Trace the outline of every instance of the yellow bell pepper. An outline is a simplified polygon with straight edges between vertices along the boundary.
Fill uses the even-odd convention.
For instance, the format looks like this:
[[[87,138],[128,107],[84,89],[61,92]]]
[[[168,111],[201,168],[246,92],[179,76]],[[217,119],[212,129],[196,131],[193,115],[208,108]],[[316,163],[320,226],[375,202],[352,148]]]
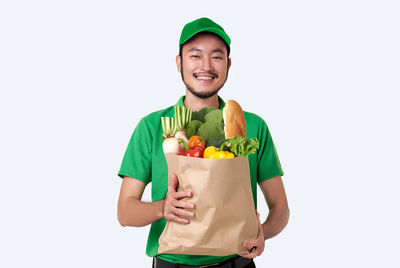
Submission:
[[[231,159],[235,157],[235,156],[233,153],[225,151],[219,151],[219,149],[213,146],[210,146],[205,149],[203,157],[205,158],[214,159]]]
[[[213,146],[210,146],[206,148],[203,155],[203,158],[210,158],[211,155],[218,150],[217,148]]]

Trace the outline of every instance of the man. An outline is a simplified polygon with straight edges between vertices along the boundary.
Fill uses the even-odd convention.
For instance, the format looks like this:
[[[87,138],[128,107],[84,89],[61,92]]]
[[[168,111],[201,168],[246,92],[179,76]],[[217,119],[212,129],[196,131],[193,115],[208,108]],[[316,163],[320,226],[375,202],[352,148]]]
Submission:
[[[257,137],[260,142],[260,148],[257,153],[249,156],[249,162],[253,194],[256,206],[256,188],[257,182],[262,190],[270,211],[266,220],[262,225],[259,218],[259,233],[257,239],[253,241],[246,241],[242,244],[249,249],[249,253],[222,257],[214,256],[182,255],[164,254],[158,255],[158,240],[163,230],[166,220],[173,221],[183,224],[190,224],[190,220],[184,219],[195,215],[187,209],[195,208],[195,204],[190,203],[191,192],[176,192],[178,181],[176,176],[172,177],[172,182],[168,186],[168,170],[162,147],[162,137],[161,117],[173,117],[175,109],[171,106],[166,109],[152,113],[141,119],[134,132],[128,146],[118,175],[123,178],[118,205],[118,219],[122,226],[144,226],[152,223],[146,250],[146,254],[153,257],[153,267],[254,267],[253,258],[262,254],[265,240],[276,235],[286,226],[289,216],[289,211],[285,192],[281,177],[283,173],[274,145],[266,124],[261,118],[254,114],[245,112],[245,117],[247,129],[247,138]],[[182,31],[179,46],[179,54],[176,58],[177,68],[186,87],[186,95],[179,99],[178,105],[185,106],[195,111],[205,107],[224,108],[224,102],[217,94],[226,81],[231,63],[229,56],[230,50],[230,39],[223,28],[208,18],[201,18],[187,24]],[[140,200],[145,186],[152,181],[152,202],[144,202]],[[182,201],[183,198],[189,198],[187,202]]]

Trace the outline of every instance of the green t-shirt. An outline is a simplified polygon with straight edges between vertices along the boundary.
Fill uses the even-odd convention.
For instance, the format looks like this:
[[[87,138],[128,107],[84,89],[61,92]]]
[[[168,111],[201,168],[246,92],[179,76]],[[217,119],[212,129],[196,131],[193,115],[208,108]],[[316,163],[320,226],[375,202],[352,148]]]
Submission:
[[[151,191],[152,201],[158,201],[164,199],[166,195],[168,186],[168,172],[167,163],[163,153],[161,117],[174,117],[174,105],[165,109],[151,113],[140,120],[133,133],[125,153],[118,175],[122,178],[128,176],[143,181],[146,185],[152,181],[152,186]],[[258,116],[252,113],[244,112],[246,124],[247,138],[257,138],[260,143],[260,147],[257,153],[248,156],[249,162],[252,191],[255,206],[257,207],[257,183],[261,182],[267,179],[283,174],[281,166],[274,144],[267,126],[264,120]],[[152,223],[148,238],[146,250],[146,254],[151,257],[156,255],[160,258],[170,262],[191,265],[203,265],[220,262],[238,255],[222,256],[185,255],[169,254],[164,254],[158,255],[159,238],[165,226],[166,222],[164,218]],[[185,96],[182,96],[176,105],[184,106],[183,102]],[[222,110],[225,104],[219,96],[220,109]]]

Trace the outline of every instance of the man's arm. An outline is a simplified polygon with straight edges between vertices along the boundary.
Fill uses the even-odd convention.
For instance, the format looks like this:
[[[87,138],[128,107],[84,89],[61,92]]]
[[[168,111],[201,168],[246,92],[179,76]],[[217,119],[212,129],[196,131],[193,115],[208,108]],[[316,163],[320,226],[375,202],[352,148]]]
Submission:
[[[264,239],[268,239],[278,234],[284,229],[288,222],[290,212],[289,211],[287,199],[284,187],[281,176],[277,176],[258,183],[264,195],[266,201],[269,208],[269,212],[268,216],[266,220],[262,225],[264,235]]]
[[[249,249],[249,253],[239,253],[240,256],[247,258],[255,258],[263,253],[265,245],[265,240],[274,236],[281,232],[287,224],[289,217],[289,210],[286,195],[281,176],[277,176],[259,183],[262,190],[269,209],[269,213],[265,222],[261,225],[259,214],[257,211],[258,225],[258,237],[254,240],[244,242],[243,246]]]
[[[129,177],[125,176],[122,182],[121,187],[120,194],[118,202],[118,220],[122,226],[144,226],[149,224],[162,218],[163,201],[153,202],[142,202],[141,199],[145,187],[145,183],[139,180]]]
[[[189,223],[189,220],[180,217],[193,217],[194,213],[186,210],[183,208],[194,208],[194,205],[188,202],[180,201],[183,198],[191,197],[191,193],[186,191],[184,192],[177,192],[176,190],[178,183],[176,176],[173,176],[172,181],[168,188],[168,192],[165,199],[154,202],[144,202],[140,200],[144,191],[145,185],[142,181],[129,177],[125,176],[122,183],[118,204],[118,220],[122,226],[134,226],[138,227],[150,224],[164,217],[166,220],[170,220],[182,223]]]

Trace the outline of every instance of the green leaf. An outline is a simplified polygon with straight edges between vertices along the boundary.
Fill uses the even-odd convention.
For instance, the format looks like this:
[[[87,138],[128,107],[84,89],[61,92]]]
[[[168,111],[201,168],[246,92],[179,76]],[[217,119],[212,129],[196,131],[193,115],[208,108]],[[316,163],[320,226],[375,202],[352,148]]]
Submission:
[[[207,146],[209,145],[210,139],[221,139],[225,138],[225,134],[223,129],[221,128],[220,124],[213,122],[207,122],[203,124],[202,124],[198,130],[198,135],[205,139],[206,141]]]
[[[205,122],[214,122],[218,124],[221,124],[223,121],[223,114],[221,110],[213,110],[206,114],[204,118],[205,120]]]
[[[217,108],[209,107],[205,107],[201,109],[201,110],[193,112],[192,115],[192,120],[198,120],[204,123],[205,121],[204,117],[211,111],[216,110],[217,110]]]
[[[213,146],[217,148],[218,148],[227,140],[224,138],[210,138],[210,140],[209,138],[207,142],[206,140],[206,144],[207,148],[209,146]],[[230,148],[226,147],[223,149],[229,151],[229,149]]]
[[[186,130],[186,135],[189,140],[192,136],[194,136],[198,135],[198,130],[203,123],[201,121],[197,120],[192,120],[188,125],[187,129]]]
[[[258,148],[259,150],[259,143],[257,139],[258,138],[251,138],[248,140],[243,137],[238,135],[238,136],[228,139],[229,140],[225,144],[229,144],[230,151],[236,155],[237,156],[247,157],[250,154],[255,153]]]

